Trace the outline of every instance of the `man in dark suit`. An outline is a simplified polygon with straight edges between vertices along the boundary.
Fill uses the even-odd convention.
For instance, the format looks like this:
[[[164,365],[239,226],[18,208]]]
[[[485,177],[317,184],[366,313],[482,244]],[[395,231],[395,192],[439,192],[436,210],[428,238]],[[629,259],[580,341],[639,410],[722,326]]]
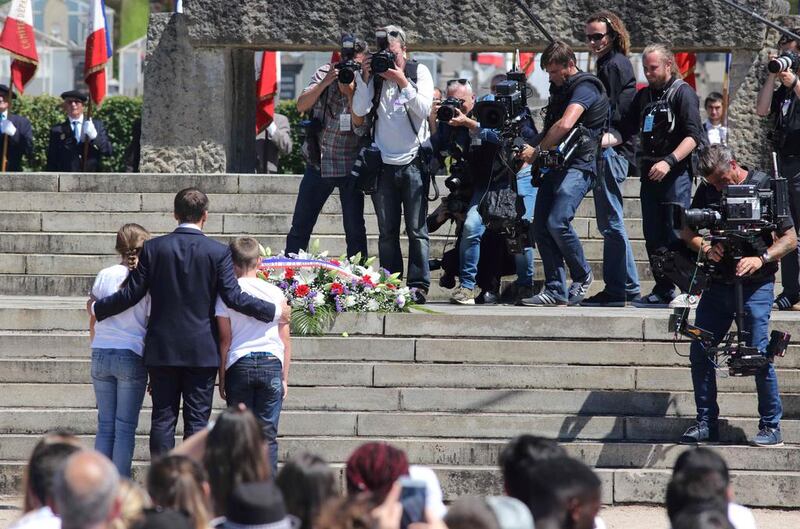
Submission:
[[[205,236],[201,230],[208,217],[208,198],[201,190],[187,187],[175,196],[174,214],[179,226],[174,232],[145,242],[140,252],[138,267],[130,274],[127,284],[114,295],[94,302],[90,309],[99,321],[119,313],[136,304],[149,292],[151,296],[151,310],[144,347],[143,358],[149,374],[153,406],[150,436],[150,451],[153,456],[167,452],[174,447],[175,429],[181,396],[183,400],[184,438],[206,427],[210,415],[215,381],[219,364],[218,335],[215,318],[215,305],[218,294],[229,308],[266,322],[289,318],[290,311],[285,302],[281,308],[242,292],[234,275],[231,255],[228,247]]]
[[[6,171],[15,172],[21,171],[22,158],[23,154],[30,160],[33,154],[33,133],[30,121],[25,117],[15,114],[11,114],[9,110],[11,97],[16,97],[11,94],[7,85],[0,84],[0,149],[2,149],[2,142],[8,142]]]
[[[79,172],[83,170],[87,172],[99,172],[102,167],[102,158],[112,155],[112,146],[102,121],[95,119],[84,119],[84,106],[88,100],[88,95],[75,89],[61,94],[63,101],[63,108],[67,116],[65,121],[52,127],[50,131],[46,171]],[[88,157],[84,168],[81,167],[84,154],[85,142],[89,142]]]

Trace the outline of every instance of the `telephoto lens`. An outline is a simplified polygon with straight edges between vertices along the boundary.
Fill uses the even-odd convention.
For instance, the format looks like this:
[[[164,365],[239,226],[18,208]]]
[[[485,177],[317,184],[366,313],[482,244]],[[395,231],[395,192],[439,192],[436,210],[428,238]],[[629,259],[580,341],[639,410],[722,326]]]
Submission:
[[[355,77],[354,70],[346,67],[343,68],[338,71],[338,82],[342,84],[348,85],[353,82]]]
[[[784,56],[780,56],[769,61],[767,68],[769,72],[775,74],[780,73],[786,71],[790,69],[792,64],[792,60],[788,57]]]

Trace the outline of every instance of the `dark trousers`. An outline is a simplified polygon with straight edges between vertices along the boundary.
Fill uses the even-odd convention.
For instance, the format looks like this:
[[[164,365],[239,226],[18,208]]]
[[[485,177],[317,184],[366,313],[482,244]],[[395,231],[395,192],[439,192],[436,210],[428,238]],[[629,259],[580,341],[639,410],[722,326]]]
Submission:
[[[355,186],[356,182],[355,178],[322,178],[319,170],[309,164],[301,181],[293,216],[291,228],[287,236],[285,254],[297,253],[301,249],[308,250],[311,234],[325,203],[332,193],[334,189],[338,187],[347,248],[347,254],[349,258],[360,252],[362,257],[367,257],[367,240],[364,215],[364,196]]]
[[[643,230],[648,257],[651,258],[655,250],[671,245],[680,239],[679,234],[674,224],[673,213],[673,208],[666,204],[677,203],[685,208],[689,207],[691,200],[691,178],[687,171],[676,175],[669,174],[663,181],[655,182],[646,178],[641,179],[640,197],[642,214]],[[673,299],[675,292],[675,284],[665,276],[652,271],[656,283],[653,292],[665,299]],[[643,167],[642,174],[646,175],[650,167]]]
[[[795,229],[800,229],[800,156],[786,156],[780,158],[780,168],[782,176],[787,179],[788,183],[790,210]],[[796,302],[800,299],[800,254],[796,248],[781,259],[781,279],[784,293],[791,299]]]
[[[152,458],[170,451],[175,445],[175,432],[181,400],[183,401],[184,439],[206,427],[211,414],[214,386],[218,369],[214,367],[187,367],[157,366],[148,368],[153,406],[150,435],[150,453]]]

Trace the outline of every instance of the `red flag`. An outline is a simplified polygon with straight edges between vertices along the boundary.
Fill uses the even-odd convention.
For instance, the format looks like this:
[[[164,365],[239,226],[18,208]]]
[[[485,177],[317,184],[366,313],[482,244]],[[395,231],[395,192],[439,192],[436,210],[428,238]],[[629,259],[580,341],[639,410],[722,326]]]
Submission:
[[[105,72],[106,64],[111,56],[112,51],[109,39],[110,33],[107,28],[107,21],[105,17],[105,6],[103,0],[93,0],[91,7],[89,19],[91,32],[86,39],[85,57],[84,78],[88,86],[92,99],[96,105],[100,105],[106,94],[106,77]]]
[[[519,57],[520,68],[524,71],[528,78],[533,72],[535,68],[535,53],[529,52],[520,52]]]
[[[338,51],[333,51],[331,57],[331,62],[332,64],[336,64],[340,62],[341,60],[341,53]]]
[[[273,120],[275,109],[275,98],[278,89],[277,52],[269,52],[265,51],[263,55],[260,77],[257,82],[256,134],[261,133]]]
[[[696,57],[696,53],[680,52],[675,54],[675,61],[681,78],[694,89],[696,90],[696,79],[695,75]]]
[[[25,86],[34,75],[39,62],[34,35],[31,0],[13,0],[4,26],[0,38],[0,47],[9,51],[13,57],[11,65],[11,80],[18,93],[23,93]]]

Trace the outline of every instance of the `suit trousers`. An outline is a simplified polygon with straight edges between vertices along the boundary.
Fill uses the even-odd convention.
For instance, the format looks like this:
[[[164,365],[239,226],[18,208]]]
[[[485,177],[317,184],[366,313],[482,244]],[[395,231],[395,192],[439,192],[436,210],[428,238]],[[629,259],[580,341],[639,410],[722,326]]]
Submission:
[[[150,450],[151,458],[167,453],[175,446],[175,433],[181,401],[183,400],[184,439],[206,427],[211,413],[215,381],[218,369],[213,367],[152,366],[148,368],[152,393],[152,414],[150,436]]]

